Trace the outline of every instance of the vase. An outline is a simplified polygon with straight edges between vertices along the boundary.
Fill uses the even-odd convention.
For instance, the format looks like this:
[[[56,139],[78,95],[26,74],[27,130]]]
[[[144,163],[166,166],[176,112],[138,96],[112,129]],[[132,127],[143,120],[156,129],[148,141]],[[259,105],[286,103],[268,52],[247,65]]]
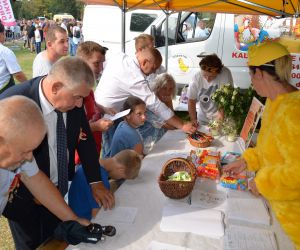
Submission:
[[[233,142],[236,141],[237,137],[235,134],[229,134],[226,136],[226,140],[229,142]]]
[[[220,132],[219,134],[219,129],[210,129],[211,135],[214,136],[219,136]]]

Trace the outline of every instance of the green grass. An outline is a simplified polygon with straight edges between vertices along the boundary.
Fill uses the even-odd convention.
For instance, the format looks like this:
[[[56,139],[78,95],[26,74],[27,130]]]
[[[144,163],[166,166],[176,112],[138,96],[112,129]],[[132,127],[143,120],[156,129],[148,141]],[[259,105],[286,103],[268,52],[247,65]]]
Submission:
[[[36,55],[36,53],[31,53],[27,48],[23,48],[23,42],[17,42],[13,43],[7,43],[5,44],[6,46],[11,48],[14,52],[23,71],[29,80],[30,79],[32,78],[32,64],[34,59]],[[44,48],[44,46],[42,43],[42,48]]]
[[[10,47],[14,52],[23,71],[27,77],[28,79],[32,78],[32,64],[34,59],[36,55],[35,53],[31,53],[28,49],[24,49],[23,46],[23,42],[18,42],[14,43],[6,43],[5,46]],[[6,219],[5,217],[1,216],[0,219],[0,250],[11,250],[15,249],[12,236]],[[43,46],[42,44],[42,48],[44,48]]]

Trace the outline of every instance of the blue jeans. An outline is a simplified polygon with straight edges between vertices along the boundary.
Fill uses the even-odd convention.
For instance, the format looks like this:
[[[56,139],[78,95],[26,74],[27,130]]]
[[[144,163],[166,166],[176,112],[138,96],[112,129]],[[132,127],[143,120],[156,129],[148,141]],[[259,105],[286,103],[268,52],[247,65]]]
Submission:
[[[69,37],[69,41],[68,39],[69,45],[69,52],[70,56],[75,56],[76,52],[76,50],[74,50],[74,45],[75,45],[73,41],[73,38]]]
[[[162,126],[164,122],[159,117],[149,110],[147,110],[147,119],[143,125],[137,128],[137,129],[140,133],[143,139],[144,145],[144,154],[148,154],[151,150],[154,144],[161,139],[161,137],[165,134],[166,130],[160,126]]]
[[[36,49],[36,53],[39,54],[41,51],[41,42],[35,42]]]
[[[71,56],[75,56],[76,54],[77,48],[79,44],[75,44],[73,41],[73,44],[71,48],[71,53],[70,54]]]

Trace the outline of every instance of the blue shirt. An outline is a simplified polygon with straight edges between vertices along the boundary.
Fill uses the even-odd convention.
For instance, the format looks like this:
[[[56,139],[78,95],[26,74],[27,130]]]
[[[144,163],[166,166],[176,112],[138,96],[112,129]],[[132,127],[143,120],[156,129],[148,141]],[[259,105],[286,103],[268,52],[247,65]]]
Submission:
[[[74,212],[78,217],[87,218],[85,219],[91,220],[92,216],[92,208],[99,208],[99,206],[93,197],[91,188],[87,181],[86,177],[83,170],[82,166],[80,165],[77,170],[71,183],[70,188],[68,192],[68,201],[69,205]],[[106,188],[110,190],[110,185],[108,179],[108,173],[104,168],[100,166],[99,170],[101,173],[103,183]]]
[[[142,138],[138,131],[134,128],[129,125],[126,121],[122,121],[118,126],[113,136],[112,142],[111,145],[111,154],[110,156],[112,157],[121,151],[126,149],[130,149],[134,150],[134,148],[137,144],[141,144],[143,143]]]
[[[26,162],[19,168],[14,172],[10,171],[6,169],[0,168],[0,215],[1,215],[7,203],[8,199],[8,193],[10,185],[12,182],[14,178],[17,173],[23,173],[30,177],[33,176],[38,173],[39,169],[36,167],[36,163],[31,165],[30,163]]]

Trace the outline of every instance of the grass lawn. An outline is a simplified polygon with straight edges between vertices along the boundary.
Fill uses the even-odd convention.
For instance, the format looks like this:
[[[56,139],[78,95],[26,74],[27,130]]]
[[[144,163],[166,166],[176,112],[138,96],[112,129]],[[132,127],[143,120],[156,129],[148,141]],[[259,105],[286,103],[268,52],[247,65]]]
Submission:
[[[23,49],[23,43],[21,42],[17,42],[15,43],[9,43],[5,44],[6,46],[11,48],[14,52],[18,59],[18,61],[23,71],[27,77],[28,79],[32,78],[32,64],[34,59],[36,55],[35,53],[31,53],[28,49]],[[7,221],[2,215],[0,218],[0,249],[3,250],[8,250],[15,249],[13,241]]]

